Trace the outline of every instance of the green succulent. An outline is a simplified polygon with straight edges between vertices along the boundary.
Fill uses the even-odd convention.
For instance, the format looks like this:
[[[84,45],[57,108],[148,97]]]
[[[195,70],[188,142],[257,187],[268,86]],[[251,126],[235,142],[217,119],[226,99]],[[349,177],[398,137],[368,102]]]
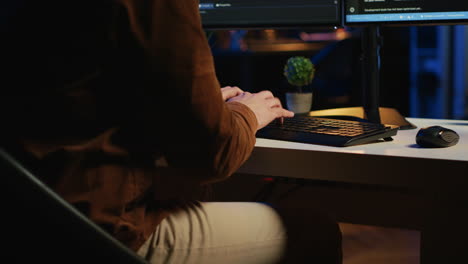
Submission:
[[[284,67],[284,75],[287,79],[288,83],[292,85],[297,87],[299,92],[302,92],[302,87],[310,84],[314,77],[315,72],[315,68],[313,64],[310,59],[302,56],[296,56],[288,59]]]

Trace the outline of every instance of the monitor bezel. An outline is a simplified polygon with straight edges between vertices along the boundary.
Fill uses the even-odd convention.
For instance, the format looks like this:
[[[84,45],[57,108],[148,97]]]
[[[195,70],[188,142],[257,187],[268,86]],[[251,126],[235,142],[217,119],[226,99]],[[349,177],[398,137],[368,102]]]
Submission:
[[[238,24],[234,24],[230,23],[213,25],[204,23],[203,18],[201,16],[202,26],[205,30],[253,30],[276,29],[282,30],[293,29],[299,29],[297,28],[306,29],[312,28],[315,29],[332,29],[343,28],[345,19],[344,14],[344,10],[345,0],[335,0],[339,2],[337,3],[338,9],[337,11],[338,15],[338,19],[336,22],[310,23],[256,23],[248,24],[244,23]]]

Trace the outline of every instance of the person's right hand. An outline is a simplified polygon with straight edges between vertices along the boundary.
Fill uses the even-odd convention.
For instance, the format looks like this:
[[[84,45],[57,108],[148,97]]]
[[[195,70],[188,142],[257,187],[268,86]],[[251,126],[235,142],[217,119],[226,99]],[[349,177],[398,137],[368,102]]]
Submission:
[[[289,117],[293,117],[294,113],[283,108],[279,99],[275,97],[270,91],[260,91],[262,92],[251,94],[253,93],[246,92],[239,95],[228,100],[228,102],[233,101],[237,102],[242,103],[250,108],[255,114],[257,118],[258,124],[257,130],[263,128],[275,119],[280,118]]]

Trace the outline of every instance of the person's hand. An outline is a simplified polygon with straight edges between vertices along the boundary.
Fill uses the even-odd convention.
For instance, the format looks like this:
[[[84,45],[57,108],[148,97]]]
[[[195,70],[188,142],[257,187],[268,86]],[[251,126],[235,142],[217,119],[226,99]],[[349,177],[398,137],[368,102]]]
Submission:
[[[239,88],[240,87],[235,86],[231,87],[232,86],[228,86],[221,88],[221,90],[222,96],[224,101],[226,101],[234,97],[241,95],[244,91]]]
[[[260,91],[262,92],[251,94],[253,93],[246,92],[239,95],[228,100],[229,101],[234,101],[242,103],[249,107],[255,114],[257,118],[258,124],[257,130],[263,128],[275,119],[280,118],[289,117],[293,117],[294,113],[283,108],[279,99],[275,97],[270,91]]]

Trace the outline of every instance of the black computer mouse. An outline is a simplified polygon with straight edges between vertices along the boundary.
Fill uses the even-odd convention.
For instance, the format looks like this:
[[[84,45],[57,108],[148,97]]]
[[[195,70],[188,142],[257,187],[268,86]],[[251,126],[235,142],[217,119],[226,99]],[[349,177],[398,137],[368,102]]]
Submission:
[[[421,128],[418,132],[416,136],[416,142],[419,146],[429,148],[436,148],[449,147],[457,144],[459,140],[459,135],[454,131],[450,129],[439,126],[431,126],[429,127]]]

